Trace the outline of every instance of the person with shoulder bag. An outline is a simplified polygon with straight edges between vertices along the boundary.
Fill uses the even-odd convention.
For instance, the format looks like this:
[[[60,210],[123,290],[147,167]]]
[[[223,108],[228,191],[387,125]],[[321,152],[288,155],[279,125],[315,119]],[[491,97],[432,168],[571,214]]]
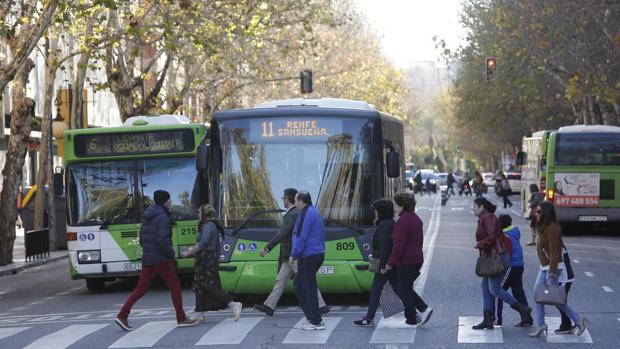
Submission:
[[[561,317],[561,323],[559,328],[554,330],[554,333],[559,334],[572,334],[577,330],[577,326],[573,324],[571,319],[566,312],[565,312],[560,308],[556,306],[556,308],[560,311]],[[564,245],[562,245],[563,260],[566,268],[567,281],[564,284],[566,292],[567,297],[575,277],[570,261],[569,253]]]
[[[483,197],[475,199],[472,208],[474,215],[478,217],[478,224],[476,232],[476,243],[475,248],[479,250],[480,254],[476,269],[477,274],[481,277],[481,285],[483,300],[483,321],[479,324],[471,327],[476,330],[489,329],[494,329],[493,323],[494,311],[494,296],[510,304],[511,308],[519,312],[521,318],[521,322],[526,322],[531,315],[531,308],[521,303],[501,287],[501,280],[504,273],[504,269],[497,272],[494,269],[492,273],[486,273],[482,274],[481,269],[493,269],[495,268],[483,268],[480,261],[496,261],[499,257],[505,266],[508,262],[509,257],[503,244],[501,224],[498,219],[494,214],[497,207]]]
[[[554,303],[558,308],[569,316],[574,321],[577,328],[577,334],[580,335],[586,330],[586,319],[574,310],[566,301],[566,294],[561,294],[561,284],[568,281],[567,269],[563,260],[561,230],[556,218],[556,211],[552,204],[548,202],[542,202],[536,210],[538,238],[537,249],[540,266],[534,289],[536,301],[536,330],[530,334],[530,337],[538,337],[543,333],[546,337],[548,327],[545,321],[545,306],[539,298],[548,295],[550,289],[559,290],[560,292],[552,292],[564,297],[563,302]],[[543,295],[542,289],[548,290]]]
[[[383,288],[388,281],[395,290],[397,286],[397,280],[395,270],[386,271],[386,265],[392,251],[393,242],[391,236],[395,225],[394,216],[394,206],[392,201],[385,198],[374,201],[372,205],[375,215],[375,222],[376,228],[372,238],[372,255],[376,262],[376,266],[377,270],[372,270],[375,274],[373,280],[370,293],[368,309],[366,315],[359,320],[355,320],[353,323],[359,326],[374,326],[374,318],[376,313]]]

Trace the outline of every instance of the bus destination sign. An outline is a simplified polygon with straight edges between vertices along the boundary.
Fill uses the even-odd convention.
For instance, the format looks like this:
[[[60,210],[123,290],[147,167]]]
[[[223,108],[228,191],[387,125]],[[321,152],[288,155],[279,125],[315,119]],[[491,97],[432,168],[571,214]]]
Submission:
[[[297,118],[293,119],[283,118],[275,118],[267,120],[257,120],[252,123],[251,128],[251,140],[259,142],[285,140],[292,140],[323,141],[328,139],[328,137],[342,133],[342,120],[305,118]]]
[[[77,156],[96,156],[119,155],[165,153],[188,152],[194,150],[194,140],[192,130],[179,130],[175,131],[163,131],[137,132],[108,134],[82,135],[76,136],[75,145],[75,152]]]

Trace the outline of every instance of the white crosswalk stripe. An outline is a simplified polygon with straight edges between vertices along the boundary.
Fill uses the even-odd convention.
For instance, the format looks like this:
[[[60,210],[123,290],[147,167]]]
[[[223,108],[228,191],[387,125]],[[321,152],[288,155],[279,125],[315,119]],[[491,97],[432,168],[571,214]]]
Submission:
[[[93,324],[89,325],[71,325],[63,329],[40,338],[23,349],[64,349],[85,337],[109,325],[107,324]]]
[[[458,343],[503,343],[503,334],[501,328],[497,327],[493,330],[473,330],[472,327],[482,321],[482,317],[471,317],[459,317],[458,339]]]
[[[386,319],[384,317],[380,320],[369,342],[375,344],[383,343],[381,344],[396,343],[413,343],[417,329],[404,329],[398,327],[404,324],[405,320],[404,316],[394,316]]]
[[[289,331],[283,342],[285,344],[326,344],[331,334],[342,319],[342,317],[324,317],[323,321],[325,325],[325,330],[303,330],[294,328]],[[295,327],[300,327],[306,320],[305,316],[296,323]]]
[[[243,340],[264,317],[244,317],[235,322],[234,319],[225,319],[205,334],[195,345],[212,345],[235,344],[240,344]]]
[[[548,333],[547,342],[550,343],[572,344],[574,343],[589,344],[594,343],[587,329],[584,333],[579,336],[574,334],[570,335],[564,334],[555,334],[553,331],[554,329],[559,328],[561,321],[561,317],[545,317],[545,321],[549,329]]]
[[[177,327],[177,322],[176,321],[164,321],[150,322],[128,333],[112,344],[109,348],[123,348],[146,347],[151,347],[172,330]]]
[[[12,328],[0,328],[0,339],[14,335],[30,328],[32,327],[14,327]]]

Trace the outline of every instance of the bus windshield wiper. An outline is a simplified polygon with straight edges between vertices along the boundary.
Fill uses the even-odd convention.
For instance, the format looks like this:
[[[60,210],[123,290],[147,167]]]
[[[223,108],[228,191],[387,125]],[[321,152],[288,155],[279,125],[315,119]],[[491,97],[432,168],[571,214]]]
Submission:
[[[357,226],[346,223],[336,219],[326,219],[325,222],[325,226],[329,226],[332,225],[344,227],[348,228],[355,231],[360,235],[364,235],[365,234],[363,230]]]
[[[133,196],[133,194],[129,193],[123,200],[119,205],[119,207],[101,224],[100,229],[101,230],[102,230],[106,229],[113,219],[117,217],[120,212],[124,209],[126,209],[126,207],[125,207],[128,202]]]
[[[268,213],[277,213],[286,212],[285,210],[281,209],[272,209],[268,210],[262,210],[256,211],[254,212],[250,215],[240,224],[232,230],[230,234],[233,236],[237,236],[239,231],[245,227],[250,221],[254,220],[257,216]]]

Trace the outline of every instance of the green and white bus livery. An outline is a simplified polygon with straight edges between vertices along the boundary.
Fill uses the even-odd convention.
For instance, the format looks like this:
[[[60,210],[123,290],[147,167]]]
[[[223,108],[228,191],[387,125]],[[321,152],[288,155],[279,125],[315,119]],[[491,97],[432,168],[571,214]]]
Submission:
[[[186,117],[175,115],[164,115],[153,117],[131,117],[121,127],[71,130],[64,133],[65,149],[64,161],[67,204],[67,234],[71,279],[85,279],[88,289],[102,289],[107,281],[120,277],[137,276],[141,267],[141,250],[138,234],[144,209],[153,204],[154,190],[163,189],[170,192],[172,201],[173,242],[177,256],[180,250],[194,244],[197,231],[197,218],[196,205],[199,198],[195,166],[196,149],[206,133],[206,127],[202,124],[190,124]],[[176,264],[180,273],[193,271],[192,260],[179,259]]]

